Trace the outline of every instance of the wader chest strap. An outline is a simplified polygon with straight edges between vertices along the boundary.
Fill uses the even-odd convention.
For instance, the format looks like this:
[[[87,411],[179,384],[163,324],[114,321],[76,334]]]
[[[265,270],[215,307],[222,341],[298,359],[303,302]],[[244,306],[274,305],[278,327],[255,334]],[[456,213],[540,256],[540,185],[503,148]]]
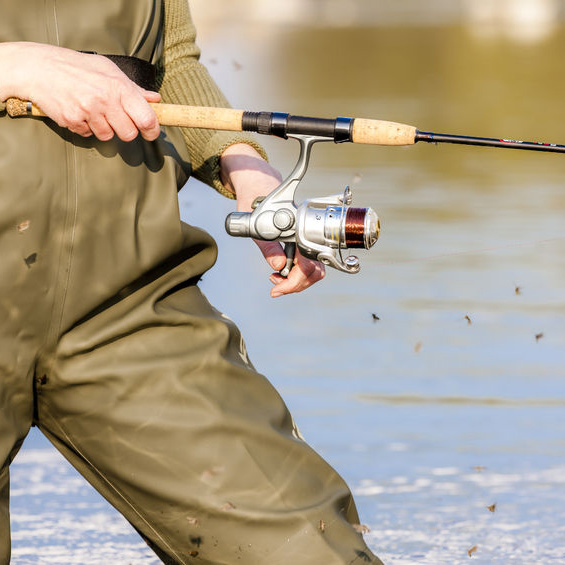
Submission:
[[[115,63],[126,76],[138,85],[147,90],[156,90],[156,70],[154,65],[142,59],[136,57],[124,55],[101,54]],[[93,51],[81,51],[85,53],[98,54]]]

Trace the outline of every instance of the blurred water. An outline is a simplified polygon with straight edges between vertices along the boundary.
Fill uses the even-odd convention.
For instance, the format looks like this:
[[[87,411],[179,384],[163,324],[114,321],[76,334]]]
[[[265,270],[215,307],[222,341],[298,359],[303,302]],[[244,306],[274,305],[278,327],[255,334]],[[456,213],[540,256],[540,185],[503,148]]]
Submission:
[[[395,565],[475,562],[485,564],[565,563],[565,234],[564,156],[424,144],[408,148],[382,148],[323,144],[314,148],[311,167],[299,197],[334,194],[350,183],[356,204],[373,206],[382,218],[382,237],[373,250],[361,254],[362,272],[354,277],[331,271],[323,282],[300,296],[270,300],[267,268],[250,242],[226,237],[222,220],[234,205],[192,180],[180,195],[183,218],[211,230],[221,246],[218,264],[202,283],[212,302],[236,320],[244,333],[253,362],[280,389],[308,441],[336,467],[354,489],[362,519],[371,529],[366,538],[385,562]],[[381,118],[414,124],[424,130],[564,143],[564,80],[561,63],[565,33],[560,21],[541,39],[521,43],[507,34],[486,36],[464,23],[348,28],[241,24],[217,19],[200,27],[203,59],[236,107],[326,116],[345,115]],[[35,434],[13,464],[14,563],[152,563],[156,561],[127,525]],[[265,138],[272,162],[289,172],[298,151],[294,143]]]

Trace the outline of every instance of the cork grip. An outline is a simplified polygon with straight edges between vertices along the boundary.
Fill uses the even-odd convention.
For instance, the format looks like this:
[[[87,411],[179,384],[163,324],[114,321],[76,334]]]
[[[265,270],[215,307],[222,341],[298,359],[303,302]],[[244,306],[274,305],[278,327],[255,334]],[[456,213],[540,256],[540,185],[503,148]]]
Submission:
[[[6,100],[6,109],[8,114],[12,117],[24,116],[29,115],[38,116],[42,116],[46,115],[43,113],[35,106],[26,101],[16,98],[10,98]]]
[[[243,110],[236,110],[228,108],[202,107],[159,103],[157,104],[151,104],[161,125],[222,130],[231,131],[242,131],[242,122]]]
[[[415,143],[416,127],[393,122],[377,120],[354,118],[352,137],[353,143],[391,146],[407,145],[411,145]]]
[[[152,106],[161,125],[234,131],[241,131],[243,111],[226,108],[184,106],[171,104],[153,103]],[[16,98],[11,98],[6,101],[6,110],[11,117],[26,116],[46,116],[43,112],[33,104]]]

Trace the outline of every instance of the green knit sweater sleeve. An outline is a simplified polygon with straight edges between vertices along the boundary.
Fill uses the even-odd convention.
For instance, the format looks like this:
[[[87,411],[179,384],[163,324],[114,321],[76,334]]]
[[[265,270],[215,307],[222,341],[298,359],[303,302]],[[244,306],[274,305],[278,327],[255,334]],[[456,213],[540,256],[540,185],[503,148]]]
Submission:
[[[164,39],[163,54],[157,68],[159,89],[163,102],[197,106],[230,107],[226,99],[213,80],[204,66],[199,62],[200,51],[195,42],[196,31],[191,18],[187,0],[164,0]],[[220,179],[220,156],[228,146],[242,142],[252,145],[265,157],[265,153],[261,146],[248,134],[191,128],[181,128],[191,159],[194,177],[215,188],[226,197],[234,198],[233,194],[224,187]]]

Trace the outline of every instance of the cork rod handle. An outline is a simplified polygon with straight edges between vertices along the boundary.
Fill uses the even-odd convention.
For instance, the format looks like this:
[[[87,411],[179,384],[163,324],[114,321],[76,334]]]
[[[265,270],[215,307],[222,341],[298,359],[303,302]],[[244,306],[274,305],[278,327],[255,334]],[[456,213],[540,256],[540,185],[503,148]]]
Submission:
[[[204,107],[197,107],[159,103],[151,103],[161,125],[234,131],[241,131],[243,110],[237,110],[226,108]],[[11,117],[28,116],[44,117],[46,115],[38,107],[29,102],[15,98],[9,98],[6,102],[6,110]]]
[[[161,125],[194,128],[212,129],[230,131],[242,131],[242,122],[243,110],[237,110],[229,108],[203,107],[158,103],[152,103],[151,105],[154,110]]]
[[[12,117],[16,117],[29,115],[36,116],[44,116],[46,115],[42,112],[34,105],[30,102],[26,101],[16,98],[8,98],[6,101],[6,109],[8,114]]]
[[[352,137],[353,143],[377,145],[394,146],[411,145],[416,142],[416,128],[413,126],[387,121],[358,118],[354,118]]]

